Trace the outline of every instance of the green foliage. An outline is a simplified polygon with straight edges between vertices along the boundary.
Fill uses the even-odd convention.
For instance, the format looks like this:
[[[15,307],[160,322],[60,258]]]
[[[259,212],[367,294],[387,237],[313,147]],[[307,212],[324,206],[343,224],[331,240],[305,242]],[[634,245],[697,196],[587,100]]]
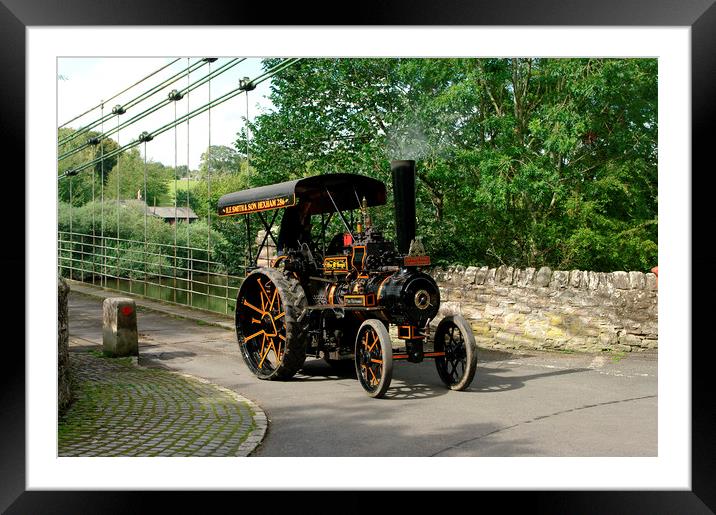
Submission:
[[[253,168],[247,167],[244,159],[236,168],[230,167],[212,166],[210,177],[204,174],[199,181],[192,183],[188,189],[176,191],[177,205],[186,206],[188,197],[189,206],[202,219],[210,219],[212,228],[221,236],[214,244],[215,259],[224,265],[230,274],[237,275],[241,274],[248,262],[247,239],[245,220],[241,217],[219,218],[215,211],[219,199],[222,195],[252,187],[256,182],[256,174]],[[259,227],[254,225],[251,232],[251,241],[255,252],[255,241]],[[200,168],[206,172],[207,168],[205,159]],[[214,159],[214,147],[212,147],[212,163]]]
[[[216,213],[216,207],[219,199],[222,195],[251,187],[251,173],[243,170],[240,172],[224,172],[214,173],[213,170],[209,181],[204,177],[200,180],[191,184],[188,189],[179,189],[176,193],[177,205],[186,207],[188,195],[189,205],[200,218],[207,218],[210,212],[213,218]]]
[[[646,270],[657,264],[657,61],[653,59],[305,59],[274,77],[271,98],[276,110],[258,116],[250,125],[252,165],[262,173],[246,175],[251,187],[314,174],[347,171],[370,175],[389,183],[389,159],[417,159],[418,230],[435,262],[590,269],[595,270]],[[372,216],[388,230],[392,229],[392,210],[388,206]],[[236,148],[246,148],[246,132],[239,133]],[[276,61],[268,58],[263,64],[267,69]]]
[[[58,228],[60,232],[60,265],[72,265],[76,270],[72,272],[75,277],[84,273],[89,275],[93,271],[105,270],[111,276],[138,278],[147,275],[158,275],[173,276],[176,269],[178,277],[185,277],[188,270],[207,271],[207,245],[211,252],[211,261],[217,261],[218,248],[225,252],[226,244],[222,235],[214,229],[210,231],[204,220],[188,224],[181,221],[175,227],[154,216],[145,215],[145,205],[140,200],[121,201],[118,207],[117,202],[91,202],[79,208],[72,208],[66,203],[59,203]],[[224,272],[214,265],[210,272]],[[117,225],[119,213],[119,231]]]
[[[201,155],[200,162],[199,171],[202,177],[206,176],[209,171],[213,174],[216,173],[237,173],[241,171],[242,167],[245,167],[245,158],[233,148],[221,145],[212,145]]]
[[[214,243],[213,250],[216,260],[225,266],[229,274],[236,275],[240,275],[245,269],[248,263],[248,240],[244,223],[244,220],[240,220],[235,217],[231,217],[227,219],[218,219],[211,225],[222,237]],[[254,253],[256,249],[255,243],[258,228],[254,227],[250,239],[252,247]]]
[[[184,178],[190,176],[193,172],[189,170],[189,169],[187,165],[178,165],[176,168],[176,173],[178,178]]]
[[[170,201],[168,181],[175,179],[174,168],[149,160],[146,164],[137,147],[98,162],[90,169],[81,170],[77,175],[63,179],[58,182],[58,201],[63,202],[70,202],[70,187],[73,206],[80,206],[103,197],[107,199],[117,199],[117,182],[119,182],[119,199],[137,199],[138,195],[147,200],[149,205],[161,205]],[[118,148],[118,143],[110,138],[105,138],[100,144],[93,146],[86,146],[87,139],[100,136],[99,132],[91,131],[59,146],[59,156],[81,147],[86,147],[78,152],[62,159],[58,163],[58,175],[91,161]],[[58,141],[68,137],[75,133],[75,129],[61,128],[58,132]],[[182,178],[190,175],[186,165],[179,165],[177,169],[177,177]],[[145,171],[147,180],[146,193],[144,181]]]
[[[119,186],[119,199],[146,199],[148,206],[161,205],[166,201],[168,191],[167,182],[174,177],[173,168],[166,167],[160,163],[152,161],[145,162],[137,149],[133,148],[121,154],[116,164],[109,173],[104,194],[105,198],[116,200]]]
[[[271,100],[276,109],[263,113],[249,124],[251,168],[246,161],[247,129],[238,133],[234,148],[214,145],[203,154],[199,170],[177,169],[177,175],[198,178],[173,191],[174,170],[159,163],[147,162],[147,190],[144,194],[144,160],[135,149],[100,165],[58,184],[60,202],[69,202],[72,184],[73,231],[91,233],[90,214],[98,220],[99,204],[90,202],[104,183],[105,232],[115,235],[117,183],[121,200],[136,199],[138,190],[150,205],[188,204],[202,220],[211,220],[211,235],[204,221],[190,226],[189,236],[182,222],[177,228],[177,242],[194,243],[195,233],[211,240],[214,256],[235,273],[246,264],[246,228],[238,218],[219,219],[214,213],[221,194],[321,173],[354,172],[369,175],[390,184],[390,159],[415,159],[417,163],[417,204],[418,232],[436,264],[544,266],[561,269],[620,270],[648,270],[658,262],[657,176],[657,59],[372,59],[304,59],[273,78]],[[119,236],[144,242],[144,215],[123,203]],[[174,245],[174,228],[154,218],[147,228],[151,244]],[[387,207],[370,210],[374,221],[391,238],[394,226],[390,187]],[[89,147],[59,163],[58,173],[99,156],[100,147]],[[116,261],[132,261],[140,249],[133,244],[107,249]],[[150,265],[160,271],[174,262],[173,249],[168,262],[162,253]],[[60,204],[60,228],[69,228],[68,206]],[[60,154],[85,143],[85,136],[60,147]],[[104,152],[116,147],[116,142],[107,139]],[[266,59],[263,67],[270,68],[278,60]],[[336,220],[329,231],[341,231]],[[60,139],[73,131],[60,129]],[[258,227],[247,237],[254,241]]]
[[[75,176],[60,180],[58,184],[58,199],[62,202],[70,202],[70,188],[73,205],[80,206],[92,200],[93,187],[97,196],[99,198],[102,184],[106,184],[109,172],[115,165],[117,161],[117,156],[104,159],[97,163],[90,169],[86,169]],[[100,145],[92,146],[86,145],[87,140],[99,136],[99,132],[90,131],[64,144],[58,146],[58,157],[81,147],[86,147],[81,150],[58,161],[58,175],[98,158],[118,148],[117,142],[108,138],[103,140]],[[58,142],[75,134],[76,130],[68,128],[60,128],[58,132]]]

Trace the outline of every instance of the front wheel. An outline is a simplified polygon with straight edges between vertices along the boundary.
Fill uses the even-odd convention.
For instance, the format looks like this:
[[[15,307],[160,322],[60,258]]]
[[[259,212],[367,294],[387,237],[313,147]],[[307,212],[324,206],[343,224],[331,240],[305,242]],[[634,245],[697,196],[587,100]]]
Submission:
[[[450,389],[459,391],[467,389],[475,377],[477,365],[477,348],[474,336],[468,322],[460,315],[451,315],[445,317],[439,324],[435,333],[434,348],[435,352],[445,352],[444,356],[435,357],[435,362],[438,373],[444,384]]]
[[[363,322],[358,331],[356,340],[355,359],[356,374],[361,385],[370,397],[381,398],[387,390],[392,379],[392,346],[389,332],[380,320],[370,319]]]

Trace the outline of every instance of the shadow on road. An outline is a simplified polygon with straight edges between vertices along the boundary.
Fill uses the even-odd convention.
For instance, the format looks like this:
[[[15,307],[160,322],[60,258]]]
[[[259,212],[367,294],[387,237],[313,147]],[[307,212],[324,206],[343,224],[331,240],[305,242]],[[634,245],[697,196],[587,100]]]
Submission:
[[[484,361],[488,362],[495,361],[502,361],[510,359],[529,358],[535,355],[523,352],[519,353],[496,349],[491,349],[482,347],[478,347],[478,358],[480,362]]]
[[[317,403],[303,403],[281,412],[281,428],[275,427],[270,433],[265,445],[259,447],[254,456],[336,456],[418,456],[445,455],[464,456],[487,455],[499,456],[522,455],[535,455],[539,452],[528,439],[504,437],[482,444],[478,451],[473,445],[463,446],[464,442],[471,442],[484,436],[498,433],[505,427],[497,423],[484,420],[484,415],[468,408],[464,415],[465,422],[458,424],[450,421],[449,411],[439,405],[431,404],[430,412],[421,414],[429,420],[430,430],[427,434],[425,428],[417,428],[414,417],[397,415],[396,408],[405,398],[400,384],[397,394],[391,390],[384,399],[370,399],[362,396],[343,398],[339,404]],[[428,385],[409,385],[409,395],[420,395],[423,388],[433,392],[433,387]],[[404,409],[397,409],[401,413],[413,409],[404,404]],[[300,445],[294,442],[298,434],[302,437]],[[446,420],[437,424],[434,420]],[[421,404],[410,404],[415,407]]]
[[[306,381],[309,378],[339,379],[356,378],[354,365],[352,360],[343,361],[334,365],[330,365],[322,359],[312,359],[306,361],[299,373],[300,376],[307,376]],[[296,378],[301,381],[301,377]]]
[[[414,400],[431,398],[444,395],[450,391],[442,384],[438,385],[422,383],[406,383],[402,384],[393,382],[385,395],[385,399],[398,400]]]
[[[352,361],[342,362],[338,364],[330,365],[321,359],[306,361],[303,367],[293,380],[298,382],[307,381],[335,381],[349,379],[354,379],[356,388],[360,389]],[[390,387],[385,395],[384,399],[403,400],[423,399],[443,395],[448,391],[441,383],[435,384],[429,384],[422,381],[404,381],[402,371],[406,367],[401,367],[394,376]]]
[[[479,393],[483,393],[507,391],[523,388],[526,382],[550,377],[590,371],[593,369],[585,368],[562,369],[546,372],[527,375],[504,377],[506,376],[496,374],[501,374],[512,371],[510,368],[492,368],[483,366],[478,368],[477,374],[475,380],[467,392]]]
[[[421,399],[443,395],[449,391],[437,378],[437,373],[433,378],[433,373],[424,363],[418,367],[402,364],[395,368],[391,386],[386,394],[384,399],[398,399],[402,400]],[[494,393],[514,390],[523,388],[527,382],[563,375],[586,372],[593,369],[585,368],[557,369],[534,374],[514,376],[506,376],[505,374],[511,372],[512,368],[490,366],[488,362],[479,364],[473,384],[464,392],[473,393]],[[335,381],[347,379],[357,380],[354,368],[342,365],[337,367],[328,364],[321,359],[307,361],[301,370],[292,380],[297,382],[308,381]]]

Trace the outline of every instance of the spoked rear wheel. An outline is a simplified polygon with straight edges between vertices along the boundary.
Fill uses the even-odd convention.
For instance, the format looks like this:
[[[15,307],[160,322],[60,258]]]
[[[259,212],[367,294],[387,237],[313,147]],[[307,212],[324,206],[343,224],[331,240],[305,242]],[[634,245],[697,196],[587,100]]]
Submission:
[[[249,369],[260,379],[270,380],[290,378],[300,369],[305,360],[306,344],[305,333],[297,320],[306,305],[305,293],[299,283],[294,278],[286,278],[279,270],[263,268],[252,273],[243,282],[237,299],[236,316],[236,332],[242,355]]]
[[[392,347],[389,332],[380,320],[370,319],[362,323],[358,331],[356,341],[355,360],[356,374],[361,385],[370,396],[376,398],[382,397],[390,385],[392,378]]]
[[[474,336],[468,322],[460,315],[451,315],[445,317],[440,323],[435,333],[434,348],[435,352],[445,352],[445,356],[436,357],[435,362],[438,373],[442,381],[450,389],[459,391],[468,388],[475,376],[477,365],[477,348]]]

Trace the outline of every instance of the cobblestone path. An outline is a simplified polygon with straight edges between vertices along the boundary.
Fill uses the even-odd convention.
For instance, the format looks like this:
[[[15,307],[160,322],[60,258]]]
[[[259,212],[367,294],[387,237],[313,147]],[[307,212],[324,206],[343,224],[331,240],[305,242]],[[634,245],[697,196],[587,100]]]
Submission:
[[[110,359],[88,352],[70,352],[70,360],[75,384],[75,401],[59,421],[58,456],[246,456],[259,444],[266,431],[266,416],[259,407],[231,391],[193,378],[162,370],[141,368],[131,363],[131,358]]]

